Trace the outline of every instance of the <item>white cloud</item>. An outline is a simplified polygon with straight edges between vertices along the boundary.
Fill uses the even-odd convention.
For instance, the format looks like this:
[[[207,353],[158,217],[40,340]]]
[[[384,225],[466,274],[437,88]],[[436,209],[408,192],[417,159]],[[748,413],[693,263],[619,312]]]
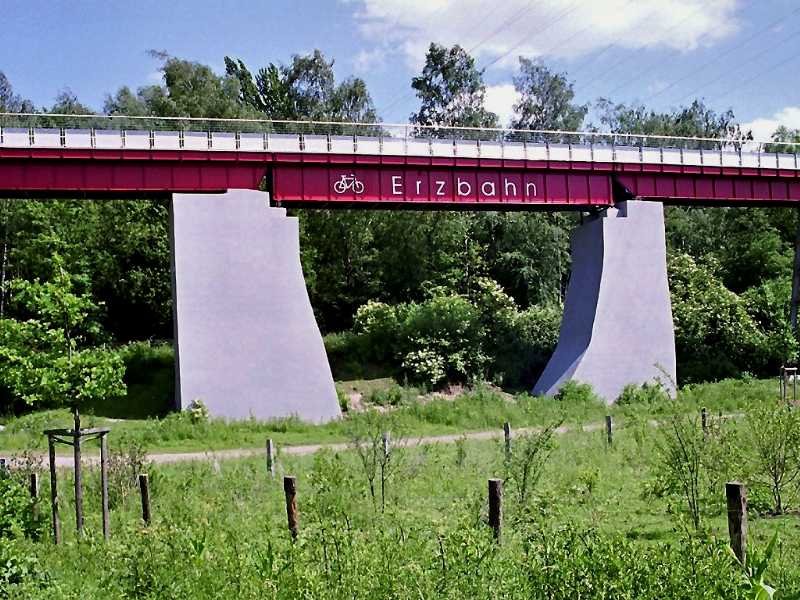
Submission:
[[[747,123],[742,123],[741,127],[744,132],[751,130],[755,140],[764,141],[770,140],[772,134],[779,126],[783,125],[791,129],[800,129],[800,107],[796,106],[786,107],[769,117],[764,117],[755,119]]]
[[[485,105],[487,109],[497,114],[500,120],[501,125],[508,126],[513,115],[513,105],[519,100],[519,95],[512,84],[502,84],[486,87]]]
[[[381,47],[377,47],[370,50],[362,50],[357,53],[354,59],[354,68],[357,73],[363,74],[376,69],[382,68],[385,64],[386,56],[387,52],[385,48]]]
[[[517,55],[571,58],[588,54],[611,43],[632,50],[656,47],[665,47],[685,51],[712,44],[726,37],[738,29],[736,14],[740,0],[656,0],[649,2],[629,0],[506,0],[500,3],[483,0],[341,0],[353,6],[359,29],[365,39],[404,57],[409,66],[416,69],[422,64],[428,44],[434,42],[450,45],[457,43],[469,50],[483,64],[493,61],[502,66],[514,65]]]

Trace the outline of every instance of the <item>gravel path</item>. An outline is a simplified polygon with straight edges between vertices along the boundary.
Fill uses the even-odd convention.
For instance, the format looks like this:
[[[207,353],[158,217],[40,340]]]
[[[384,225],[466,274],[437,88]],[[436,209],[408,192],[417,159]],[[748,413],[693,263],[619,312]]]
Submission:
[[[149,454],[149,458],[153,463],[164,464],[195,461],[217,461],[246,458],[265,455],[264,448],[239,448],[237,449],[213,450],[194,452],[159,453]],[[452,443],[462,438],[470,440],[489,440],[502,438],[503,434],[502,430],[492,430],[435,436],[427,436],[398,440],[397,445],[404,447],[442,443]],[[281,446],[278,451],[284,455],[310,455],[322,449],[338,451],[347,450],[350,446],[346,443],[329,443],[325,444],[295,445]],[[57,455],[55,464],[60,468],[73,468],[73,459],[71,455]],[[595,422],[580,426],[582,432],[591,432],[602,430],[606,425],[602,422]],[[83,465],[92,466],[99,464],[99,454],[87,454],[83,456]],[[520,428],[513,431],[514,435],[541,430],[541,428]],[[562,426],[556,429],[556,434],[565,434],[575,429],[567,426]],[[43,460],[47,461],[47,455],[42,455]],[[11,452],[8,457],[14,457]]]

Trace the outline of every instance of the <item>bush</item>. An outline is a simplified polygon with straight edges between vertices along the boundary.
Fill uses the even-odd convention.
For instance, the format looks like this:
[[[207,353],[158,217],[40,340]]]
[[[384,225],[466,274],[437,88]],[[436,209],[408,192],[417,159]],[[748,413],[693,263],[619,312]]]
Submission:
[[[400,373],[414,383],[435,387],[448,382],[470,382],[488,378],[509,387],[530,387],[546,363],[557,341],[560,309],[532,307],[522,312],[497,283],[487,278],[478,278],[475,283],[475,290],[469,298],[457,295],[443,288],[432,288],[430,297],[422,302],[393,306],[371,301],[357,310],[353,334],[337,334],[325,342],[335,364],[345,364],[346,357],[358,356],[360,361],[400,365]]]
[[[604,403],[602,399],[595,394],[590,384],[580,382],[573,380],[569,380],[562,385],[555,397],[559,401],[572,404],[589,404]]]
[[[776,515],[784,512],[787,491],[800,479],[800,413],[796,408],[785,406],[774,406],[750,411],[747,416],[748,432],[755,450],[753,461],[753,477],[757,483],[769,489],[773,503],[772,510]]]
[[[747,309],[764,318],[763,312],[775,312],[770,302],[756,303],[758,294],[754,291],[749,300],[727,289],[717,274],[718,264],[713,261],[698,262],[686,254],[674,254],[669,261],[669,277],[678,361],[678,371],[684,381],[716,380],[727,377],[734,377],[743,371],[765,374],[777,364],[792,357],[797,345],[786,342],[785,335],[780,328],[768,335]],[[769,320],[774,323],[774,317],[770,315]]]
[[[616,404],[621,406],[632,405],[655,405],[662,404],[671,400],[670,396],[660,383],[645,383],[639,386],[632,384],[626,385],[616,401]]]
[[[29,553],[19,542],[0,537],[0,598],[20,598],[29,597],[26,593],[45,586],[47,578],[37,558]]]
[[[38,502],[31,497],[25,485],[9,474],[0,473],[0,538],[21,538],[26,537],[38,540],[42,535],[46,526],[44,517],[39,509]]]
[[[391,406],[396,407],[406,403],[413,394],[413,390],[408,390],[396,384],[386,388],[379,388],[375,389],[370,393],[368,401],[372,404],[382,406]]]

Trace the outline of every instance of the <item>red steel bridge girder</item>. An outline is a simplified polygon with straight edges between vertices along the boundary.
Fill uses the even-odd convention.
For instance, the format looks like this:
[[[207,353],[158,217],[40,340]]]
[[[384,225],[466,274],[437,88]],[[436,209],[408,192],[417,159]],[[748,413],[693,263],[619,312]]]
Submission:
[[[175,192],[219,192],[235,188],[258,189],[266,175],[274,198],[285,205],[358,207],[458,208],[533,209],[574,209],[613,204],[612,179],[628,189],[632,195],[669,203],[689,203],[701,205],[783,205],[800,203],[800,173],[796,170],[656,164],[511,160],[412,156],[387,156],[174,150],[117,150],[49,148],[1,148],[0,153],[0,194],[7,196],[111,196],[116,197],[167,196]],[[359,194],[348,189],[343,195],[334,192],[332,184],[344,174],[354,174],[372,185]],[[504,196],[499,190],[507,179],[522,188],[527,180],[535,183],[537,190],[536,197]],[[386,194],[393,176],[402,176],[404,195]],[[481,182],[495,181],[496,199],[481,193]],[[458,195],[458,179],[470,181],[470,194]],[[445,196],[434,194],[439,182],[446,179]],[[416,193],[416,180],[425,180]]]

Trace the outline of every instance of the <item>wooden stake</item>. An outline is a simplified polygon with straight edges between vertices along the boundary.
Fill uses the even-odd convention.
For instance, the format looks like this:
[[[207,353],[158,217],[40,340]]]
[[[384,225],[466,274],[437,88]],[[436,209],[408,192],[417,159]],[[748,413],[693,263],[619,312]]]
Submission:
[[[489,524],[493,531],[493,537],[499,544],[501,540],[502,520],[502,503],[503,483],[501,479],[488,479],[489,510]]]
[[[149,485],[149,479],[147,474],[139,474],[139,483],[142,507],[142,517],[145,525],[149,525],[151,521],[150,494]]]
[[[61,534],[58,502],[56,464],[55,441],[53,435],[48,435],[49,464],[50,472],[51,503],[53,538],[56,545],[61,544]]]
[[[510,422],[504,422],[503,426],[504,436],[504,448],[506,461],[511,461],[511,451],[512,447],[511,436],[511,427]]]
[[[701,420],[702,430],[704,434],[707,433],[708,428],[707,415],[707,410],[704,406],[701,410]]]
[[[275,476],[275,461],[274,459],[275,455],[274,444],[272,439],[267,439],[266,446],[266,460],[267,468],[268,472],[273,479]]]
[[[7,459],[5,458],[0,458],[0,477],[4,477],[9,474],[8,473]]]
[[[613,427],[612,418],[610,414],[605,417],[606,428],[607,440],[607,444],[610,448],[613,443]]]
[[[101,477],[101,496],[102,518],[102,525],[104,538],[108,540],[110,536],[110,519],[109,506],[108,483],[108,442],[106,434],[102,434],[100,438],[100,455]]]
[[[77,407],[74,411],[73,445],[74,451],[74,477],[76,529],[79,538],[83,532],[83,505],[82,482],[81,459],[80,417]]]
[[[284,487],[286,506],[288,526],[290,532],[293,540],[296,540],[298,533],[298,514],[296,498],[296,477],[292,476],[284,476]]]
[[[747,520],[747,506],[746,489],[744,485],[738,482],[730,482],[725,485],[726,493],[728,520],[728,525],[731,547],[734,553],[741,563],[746,566]]]
[[[385,460],[389,456],[391,443],[390,440],[390,432],[382,432],[382,446],[384,458]]]
[[[29,475],[29,490],[31,498],[38,499],[39,495],[39,486],[38,473],[34,472]]]

